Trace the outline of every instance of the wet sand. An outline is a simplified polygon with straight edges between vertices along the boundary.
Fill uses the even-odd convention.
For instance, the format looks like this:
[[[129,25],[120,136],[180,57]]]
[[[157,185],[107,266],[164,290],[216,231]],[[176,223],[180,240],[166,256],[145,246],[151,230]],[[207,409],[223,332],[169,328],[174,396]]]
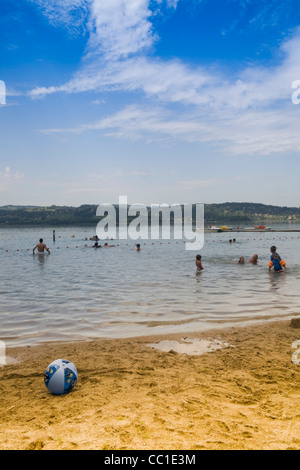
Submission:
[[[293,342],[300,339],[300,329],[292,327],[290,321],[268,323],[240,328],[232,328],[201,333],[73,343],[44,344],[39,346],[9,349],[6,354],[19,362],[0,368],[0,449],[38,449],[161,450],[233,449],[300,449],[300,365],[292,364]],[[74,391],[66,396],[56,397],[51,395],[45,387],[43,377],[45,369],[53,360],[60,358],[68,359],[76,364],[79,374],[79,381]],[[166,340],[171,340],[184,344],[183,337],[223,341],[228,346],[200,355],[189,355],[173,351],[165,352],[148,346]]]

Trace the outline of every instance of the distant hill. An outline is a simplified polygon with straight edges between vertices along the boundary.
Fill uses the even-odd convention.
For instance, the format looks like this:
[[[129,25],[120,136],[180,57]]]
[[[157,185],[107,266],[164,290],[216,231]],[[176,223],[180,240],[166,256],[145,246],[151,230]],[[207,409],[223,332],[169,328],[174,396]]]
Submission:
[[[208,222],[230,223],[249,222],[262,223],[266,225],[272,222],[279,222],[300,221],[300,207],[286,207],[267,205],[255,203],[225,203],[221,204],[210,204],[205,206],[205,217]]]
[[[44,207],[34,206],[4,206],[0,207],[0,226],[50,226],[52,227],[66,225],[72,226],[77,225],[95,225],[100,220],[96,215],[97,205],[83,205],[79,207],[57,206]],[[300,222],[300,208],[292,207],[284,207],[252,203],[225,203],[221,204],[205,204],[205,224],[220,224],[224,225],[233,224],[258,223],[267,225],[273,222],[291,222],[296,221]],[[118,214],[118,206],[115,206],[117,214]]]
[[[84,205],[79,207],[57,206],[44,207],[26,206],[8,206],[0,207],[0,226],[30,226],[41,225],[45,226],[78,225],[86,225],[95,224],[100,220],[96,216],[97,205]]]

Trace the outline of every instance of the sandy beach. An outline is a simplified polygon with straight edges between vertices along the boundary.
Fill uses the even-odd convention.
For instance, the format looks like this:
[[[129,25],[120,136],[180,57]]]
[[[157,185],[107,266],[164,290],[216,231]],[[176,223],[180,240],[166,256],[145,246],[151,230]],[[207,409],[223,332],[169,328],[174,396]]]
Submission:
[[[38,346],[7,349],[7,355],[19,362],[0,368],[0,450],[64,449],[136,450],[267,449],[300,449],[300,365],[292,364],[293,342],[300,339],[300,329],[292,327],[290,321],[259,324],[242,328],[234,328],[182,335],[157,336],[72,343],[43,344]],[[44,372],[49,363],[58,358],[68,359],[76,364],[79,374],[79,381],[74,391],[67,396],[55,397],[50,394],[44,384]],[[200,355],[189,355],[173,351],[165,352],[149,346],[169,339],[183,345],[194,338],[219,342],[228,346]]]

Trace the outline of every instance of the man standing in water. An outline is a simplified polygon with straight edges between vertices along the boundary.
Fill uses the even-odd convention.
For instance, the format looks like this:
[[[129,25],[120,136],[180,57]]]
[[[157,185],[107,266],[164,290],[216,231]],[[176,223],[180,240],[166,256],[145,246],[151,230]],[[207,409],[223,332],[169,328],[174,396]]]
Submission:
[[[40,239],[39,243],[36,246],[33,250],[33,254],[35,254],[35,250],[37,249],[39,254],[40,253],[44,253],[45,250],[47,250],[50,255],[50,251],[46,245],[46,244],[43,243],[43,239]]]

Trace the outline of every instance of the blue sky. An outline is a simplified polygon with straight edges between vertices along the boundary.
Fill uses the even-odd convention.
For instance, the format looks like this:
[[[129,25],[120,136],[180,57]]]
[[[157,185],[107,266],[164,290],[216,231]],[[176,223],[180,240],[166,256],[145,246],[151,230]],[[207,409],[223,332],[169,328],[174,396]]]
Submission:
[[[122,194],[128,196],[129,203],[171,203],[244,201],[293,206],[299,206],[300,142],[300,107],[292,103],[292,83],[300,78],[300,9],[296,0],[278,2],[274,0],[49,0],[0,0],[1,7],[0,30],[0,80],[5,81],[7,92],[6,105],[0,105],[0,204],[69,205],[115,203]]]

